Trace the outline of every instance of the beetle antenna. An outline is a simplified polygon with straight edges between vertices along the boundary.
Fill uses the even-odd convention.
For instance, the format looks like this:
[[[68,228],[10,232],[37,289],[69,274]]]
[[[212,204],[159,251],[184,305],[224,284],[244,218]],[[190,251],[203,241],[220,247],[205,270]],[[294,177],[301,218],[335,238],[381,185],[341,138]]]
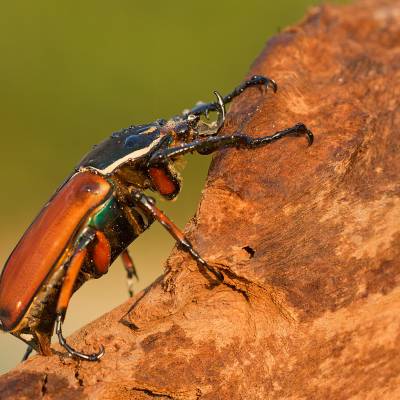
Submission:
[[[82,353],[77,351],[68,344],[62,333],[62,314],[58,314],[56,320],[56,333],[58,337],[60,345],[64,347],[70,355],[84,360],[91,361],[98,361],[104,355],[105,351],[103,346],[101,344],[100,349],[97,353],[89,354]]]
[[[214,94],[217,98],[217,103],[219,107],[218,113],[217,128],[217,132],[221,129],[224,124],[226,116],[226,114],[225,105],[222,97],[217,91],[214,91]]]

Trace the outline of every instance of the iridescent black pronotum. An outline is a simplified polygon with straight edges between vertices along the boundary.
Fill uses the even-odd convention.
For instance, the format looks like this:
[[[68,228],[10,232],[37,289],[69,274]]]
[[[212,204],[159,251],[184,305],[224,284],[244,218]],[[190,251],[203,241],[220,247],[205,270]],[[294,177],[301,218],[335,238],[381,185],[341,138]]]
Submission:
[[[60,343],[71,356],[90,361],[99,360],[104,353],[103,347],[96,354],[85,354],[77,351],[67,344],[61,329],[71,295],[86,280],[99,277],[107,272],[109,267],[117,257],[121,256],[127,271],[130,293],[132,294],[132,279],[136,274],[132,260],[127,251],[129,244],[151,225],[154,220],[160,222],[185,250],[217,281],[223,281],[224,277],[221,271],[210,266],[196,251],[178,228],[156,207],[154,199],[145,194],[145,189],[157,192],[168,199],[173,199],[180,191],[181,181],[174,167],[175,160],[187,153],[209,154],[224,148],[257,149],[289,135],[306,135],[310,145],[313,141],[313,134],[301,123],[270,135],[252,138],[242,131],[227,135],[217,135],[225,122],[225,105],[248,88],[254,86],[270,87],[275,93],[278,87],[274,81],[262,76],[254,76],[223,98],[215,91],[217,101],[209,103],[200,103],[192,109],[168,120],[158,120],[149,124],[132,126],[115,133],[95,147],[87,154],[42,210],[27,230],[6,262],[0,280],[0,327],[26,342],[30,348],[44,355],[51,355],[50,340],[55,328]],[[209,122],[207,117],[210,112],[217,112],[216,122]]]

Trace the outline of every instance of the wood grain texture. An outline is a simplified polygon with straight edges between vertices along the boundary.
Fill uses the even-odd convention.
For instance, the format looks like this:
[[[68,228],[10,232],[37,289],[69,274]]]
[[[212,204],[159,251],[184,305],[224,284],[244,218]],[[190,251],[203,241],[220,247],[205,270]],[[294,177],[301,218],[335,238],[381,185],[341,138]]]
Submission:
[[[72,345],[89,352],[104,343],[107,353],[99,363],[79,362],[58,356],[33,358],[0,379],[1,399],[85,399],[378,399],[400,398],[400,115],[400,1],[366,0],[346,7],[330,6],[313,9],[304,21],[274,37],[253,65],[250,73],[270,76],[278,82],[279,89],[276,95],[251,89],[233,103],[224,132],[244,131],[256,136],[288,127],[297,122],[305,122],[315,133],[315,145],[307,147],[305,138],[288,138],[260,150],[224,150],[214,158],[206,187],[196,217],[187,228],[190,239],[205,259],[225,273],[226,283],[212,288],[190,257],[176,249],[167,262],[166,273],[142,293],[84,328],[70,338]]]

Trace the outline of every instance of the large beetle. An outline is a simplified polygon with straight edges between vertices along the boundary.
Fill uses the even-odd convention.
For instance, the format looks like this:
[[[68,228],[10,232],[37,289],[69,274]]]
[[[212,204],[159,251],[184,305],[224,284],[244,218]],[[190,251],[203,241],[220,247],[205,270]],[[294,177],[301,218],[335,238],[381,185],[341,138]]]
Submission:
[[[249,87],[258,86],[271,87],[275,93],[278,88],[273,80],[260,76],[254,76],[223,98],[216,91],[217,102],[201,103],[180,115],[167,120],[160,120],[146,125],[132,126],[117,132],[91,150],[79,164],[71,175],[43,208],[23,236],[6,262],[0,280],[0,327],[29,344],[28,350],[33,348],[42,355],[51,355],[50,340],[55,327],[60,343],[71,356],[90,361],[99,360],[104,353],[103,347],[95,354],[85,354],[74,349],[66,342],[61,329],[71,295],[82,283],[91,278],[97,278],[105,274],[115,258],[121,255],[130,281],[135,274],[134,265],[126,249],[130,243],[156,220],[160,222],[185,250],[217,281],[223,281],[223,274],[207,264],[193,248],[182,232],[156,207],[154,199],[143,193],[147,189],[157,192],[169,200],[179,194],[181,182],[173,164],[182,155],[193,152],[209,154],[220,149],[230,147],[252,149],[263,146],[289,135],[306,135],[310,145],[314,137],[303,123],[271,135],[254,138],[239,132],[229,135],[217,135],[225,120],[225,105]],[[211,123],[206,120],[209,112],[218,112],[217,120]]]

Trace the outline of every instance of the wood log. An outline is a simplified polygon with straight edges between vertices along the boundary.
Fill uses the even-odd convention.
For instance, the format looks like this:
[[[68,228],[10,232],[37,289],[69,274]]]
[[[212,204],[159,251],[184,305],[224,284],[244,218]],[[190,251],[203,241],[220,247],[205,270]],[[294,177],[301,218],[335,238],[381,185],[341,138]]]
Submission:
[[[223,150],[214,157],[205,190],[195,218],[185,229],[195,247],[209,263],[224,273],[225,283],[212,285],[186,252],[176,249],[167,261],[165,274],[134,298],[80,330],[69,338],[71,344],[89,353],[103,343],[107,353],[99,363],[82,362],[63,356],[61,349],[51,357],[36,356],[0,378],[0,399],[191,399],[400,399],[400,85],[400,0],[364,0],[348,6],[324,6],[313,9],[302,22],[271,39],[249,73],[269,76],[278,82],[278,94],[253,88],[234,101],[223,133],[240,131],[259,136],[303,122],[315,133],[315,144],[308,148],[304,138],[288,138],[258,150]]]

